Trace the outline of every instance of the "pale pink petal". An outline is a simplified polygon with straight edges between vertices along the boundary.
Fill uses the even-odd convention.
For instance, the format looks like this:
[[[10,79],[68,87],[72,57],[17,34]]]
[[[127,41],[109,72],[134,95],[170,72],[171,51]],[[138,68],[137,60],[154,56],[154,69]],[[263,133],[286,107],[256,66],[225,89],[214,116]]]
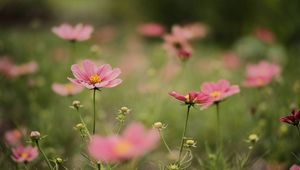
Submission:
[[[122,80],[120,79],[115,79],[111,81],[108,81],[110,82],[106,85],[104,86],[107,88],[111,88],[116,86],[120,84],[121,82],[122,84]]]
[[[95,74],[95,67],[96,67],[94,63],[89,60],[85,60],[82,62],[83,68],[84,69],[87,76],[89,77]]]
[[[118,68],[116,68],[114,69],[104,77],[102,77],[102,81],[108,81],[112,80],[116,78],[121,74],[121,70]]]

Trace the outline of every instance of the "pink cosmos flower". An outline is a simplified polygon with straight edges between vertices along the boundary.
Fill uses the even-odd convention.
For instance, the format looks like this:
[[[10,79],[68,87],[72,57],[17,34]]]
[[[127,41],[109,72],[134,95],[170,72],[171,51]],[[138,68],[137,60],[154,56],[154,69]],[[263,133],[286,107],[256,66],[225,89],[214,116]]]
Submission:
[[[35,147],[29,146],[25,147],[21,145],[18,146],[14,148],[12,148],[12,153],[11,157],[15,162],[20,163],[27,163],[33,161],[38,155],[38,149]]]
[[[159,37],[164,33],[164,29],[162,25],[155,23],[144,23],[146,24],[142,24],[138,26],[138,32],[142,35],[148,37]]]
[[[186,95],[181,95],[174,91],[173,91],[169,93],[169,95],[182,102],[183,102],[188,105],[192,105],[197,104],[206,105],[210,103],[211,103],[210,98],[207,96],[201,93],[197,92],[190,92]]]
[[[246,79],[243,84],[247,87],[261,87],[266,85],[270,83],[274,78],[279,76],[281,72],[281,69],[279,65],[270,63],[266,61],[261,61],[261,62],[255,65],[249,64],[251,65],[247,65],[246,72]]]
[[[80,23],[75,26],[74,27],[69,24],[65,23],[59,26],[55,27],[52,28],[52,32],[53,32],[58,36],[63,39],[68,40],[73,42],[80,41],[84,41],[89,39],[93,31],[93,27],[89,25],[84,25]]]
[[[240,65],[240,61],[239,57],[234,53],[232,52],[228,52],[226,53],[222,56],[223,62],[226,68],[230,69],[231,70],[238,68]]]
[[[91,140],[87,147],[89,153],[95,160],[99,161],[103,161],[109,163],[114,163],[119,162],[137,157],[142,156],[155,148],[159,139],[159,135],[154,129],[146,130],[142,124],[138,123],[131,123],[124,131],[121,135],[114,135],[105,137],[96,135],[92,136]]]
[[[83,87],[81,86],[76,85],[72,83],[61,84],[59,83],[54,83],[52,86],[52,90],[56,93],[62,96],[70,96],[75,95],[79,93],[83,90]]]
[[[273,33],[269,30],[265,28],[257,28],[255,31],[255,33],[256,37],[262,41],[267,43],[271,43],[275,41],[275,37]]]
[[[280,121],[286,123],[296,126],[300,125],[299,124],[300,118],[300,110],[298,111],[297,111],[294,109],[292,110],[290,115],[286,116],[280,118]]]
[[[83,86],[89,89],[110,88],[114,87],[120,84],[123,81],[120,79],[115,79],[120,75],[121,71],[119,68],[112,69],[110,65],[109,64],[105,64],[100,66],[97,66],[89,60],[85,60],[81,63],[84,69],[81,69],[79,65],[75,64],[71,66],[71,70],[75,78],[76,79],[68,78],[71,82],[72,82],[78,85]]]
[[[5,140],[7,143],[8,144],[11,146],[15,146],[20,144],[22,136],[22,133],[17,129],[12,129],[14,130],[10,130],[6,132],[5,133]]]
[[[227,80],[223,80],[223,79],[215,83],[213,82],[207,82],[202,84],[201,89],[201,93],[209,97],[210,99],[210,103],[207,104],[203,107],[206,107],[210,106],[210,105],[221,101],[225,99],[230,96],[231,96],[240,92],[240,89],[238,85],[233,85],[231,86],[229,82]]]
[[[174,55],[176,56],[183,61],[185,61],[191,57],[192,53],[192,48],[189,43],[187,39],[184,34],[168,34],[163,37],[164,38],[164,42],[163,47],[169,54],[170,55]]]
[[[0,60],[0,74],[1,74],[9,78],[13,78],[15,76],[12,73],[12,72],[14,65],[10,59],[9,58],[5,56],[6,57],[1,57]]]
[[[191,40],[205,37],[207,33],[207,30],[205,25],[201,23],[193,23],[188,25],[180,26],[176,25],[172,27],[172,34],[175,35],[184,36],[187,40]]]
[[[289,170],[300,170],[300,166],[299,166],[295,164],[291,166]]]
[[[35,61],[31,61],[27,63],[19,65],[15,65],[10,59],[6,57],[2,57],[1,59],[0,57],[0,74],[2,74],[8,78],[10,78],[12,79],[23,75],[35,73],[38,69],[38,66],[36,62]]]
[[[38,64],[34,61],[30,61],[30,62],[16,66],[14,66],[12,70],[12,74],[15,76],[19,76],[28,74],[32,74],[36,72],[37,72],[38,68]]]

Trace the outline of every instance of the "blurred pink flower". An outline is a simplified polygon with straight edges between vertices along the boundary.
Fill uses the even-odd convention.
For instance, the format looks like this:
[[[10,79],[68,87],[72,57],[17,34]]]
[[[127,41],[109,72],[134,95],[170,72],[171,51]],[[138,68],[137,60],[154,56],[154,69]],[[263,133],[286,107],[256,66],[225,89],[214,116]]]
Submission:
[[[8,78],[10,78],[12,79],[23,75],[35,73],[38,69],[38,66],[36,62],[34,61],[29,62],[24,64],[19,65],[15,65],[10,59],[6,57],[2,57],[1,59],[0,57],[0,74],[2,74]]]
[[[59,83],[55,83],[53,84],[52,85],[52,90],[56,93],[62,96],[70,96],[75,95],[79,93],[83,90],[83,87],[72,83],[61,84]]]
[[[98,161],[103,161],[109,163],[114,163],[123,161],[137,157],[142,156],[155,148],[159,139],[158,133],[154,130],[146,130],[142,124],[138,123],[131,123],[124,131],[121,135],[114,135],[105,137],[96,135],[92,136],[91,140],[87,147],[89,153],[92,157]]]
[[[29,62],[18,66],[14,66],[12,70],[12,71],[15,76],[19,76],[28,74],[32,74],[36,72],[38,69],[38,65],[35,61],[31,61]]]
[[[227,52],[229,53],[225,53],[222,58],[223,60],[223,64],[224,62],[225,67],[232,70],[238,68],[240,65],[240,60],[238,56],[235,53],[231,52]]]
[[[63,39],[76,42],[77,41],[84,41],[89,39],[93,31],[93,27],[89,25],[84,25],[80,23],[75,26],[74,27],[69,24],[65,23],[59,26],[55,27],[52,28],[52,32],[53,32],[58,36]]]
[[[180,26],[176,25],[172,27],[172,33],[173,35],[177,35],[184,36],[187,40],[191,40],[205,37],[207,33],[207,29],[205,25],[201,23],[191,23],[193,24],[189,24],[182,26]]]
[[[33,161],[38,155],[38,149],[35,147],[29,146],[25,147],[21,145],[18,146],[14,148],[12,148],[12,153],[11,157],[15,162],[20,163],[27,163]]]
[[[281,122],[290,124],[296,126],[300,125],[299,124],[300,118],[300,111],[296,111],[294,108],[291,112],[291,114],[287,116],[281,117],[280,120]]]
[[[140,34],[147,37],[161,37],[159,36],[163,35],[164,31],[164,27],[161,25],[157,23],[144,23],[146,24],[142,24],[138,26],[138,29],[137,29]]]
[[[281,69],[279,65],[270,63],[266,61],[261,61],[261,62],[255,65],[249,64],[246,69],[246,80],[242,83],[247,87],[261,87],[266,85],[270,83],[274,78],[279,76],[281,72]]]
[[[223,79],[215,83],[213,82],[207,82],[202,84],[201,89],[201,93],[209,97],[210,99],[210,103],[207,104],[203,107],[207,107],[210,106],[210,105],[221,101],[225,99],[230,96],[231,96],[240,92],[240,89],[238,85],[230,85],[230,84],[227,80],[223,80]]]
[[[82,70],[78,64],[75,64],[71,66],[71,70],[75,78],[76,79],[68,78],[71,82],[72,82],[78,85],[83,86],[89,89],[110,88],[114,87],[120,84],[123,81],[120,79],[115,79],[120,75],[121,71],[119,68],[112,69],[110,65],[109,64],[105,64],[100,66],[96,66],[94,63],[89,60],[85,60],[82,62],[83,70]]]
[[[291,166],[289,170],[300,170],[300,166],[299,166],[295,164]]]
[[[12,130],[6,131],[4,137],[5,137],[5,141],[6,141],[8,145],[13,146],[19,145],[21,142],[22,135],[21,131],[18,130],[18,129],[14,129]]]
[[[0,74],[1,74],[9,78],[13,78],[15,76],[12,74],[12,70],[14,66],[14,65],[8,57],[4,56],[5,57],[1,57],[0,60]]]
[[[164,38],[164,42],[163,47],[169,54],[170,55],[174,55],[176,56],[183,61],[185,61],[191,57],[192,53],[192,48],[189,43],[187,39],[184,34],[181,34],[177,33],[175,34],[168,34],[163,37]]]
[[[275,37],[273,33],[269,30],[265,28],[257,28],[255,31],[255,33],[256,37],[262,41],[267,43],[271,43],[275,41]]]

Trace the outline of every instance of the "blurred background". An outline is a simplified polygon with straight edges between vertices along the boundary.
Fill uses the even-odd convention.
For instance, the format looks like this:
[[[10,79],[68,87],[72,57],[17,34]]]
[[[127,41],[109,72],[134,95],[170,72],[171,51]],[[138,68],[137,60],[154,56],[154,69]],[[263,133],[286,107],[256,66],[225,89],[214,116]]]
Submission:
[[[80,100],[83,105],[84,117],[89,124],[92,120],[92,92],[86,89],[78,95],[67,97],[59,96],[53,92],[51,87],[54,82],[67,83],[67,77],[72,77],[70,67],[74,63],[86,58],[103,63],[109,63],[114,67],[121,67],[123,83],[116,88],[103,90],[97,97],[98,119],[113,123],[98,124],[99,133],[109,133],[116,127],[115,116],[123,105],[133,110],[127,121],[139,120],[149,127],[158,120],[168,124],[165,134],[168,142],[175,150],[179,142],[183,123],[185,108],[168,96],[168,92],[174,90],[185,93],[191,90],[199,90],[202,82],[209,81],[216,81],[220,79],[227,79],[233,84],[241,85],[244,79],[246,64],[266,60],[279,64],[282,68],[282,75],[277,81],[262,89],[251,89],[242,87],[241,94],[233,97],[221,105],[222,125],[226,147],[222,159],[225,169],[235,169],[235,158],[249,150],[245,140],[252,132],[260,135],[260,141],[252,154],[248,169],[285,169],[294,163],[299,163],[300,152],[299,137],[295,129],[279,122],[279,117],[288,114],[291,108],[299,107],[300,99],[300,82],[299,78],[300,68],[300,0],[294,0],[163,0],[22,0],[0,0],[0,56],[8,58],[17,64],[35,61],[38,65],[38,71],[33,74],[11,79],[1,75],[0,94],[0,134],[2,138],[6,131],[16,128],[23,130],[24,142],[28,141],[28,133],[32,130],[38,130],[47,137],[43,143],[47,154],[54,158],[58,156],[66,160],[65,165],[70,169],[89,168],[86,164],[86,160],[79,154],[82,149],[78,132],[72,128],[79,122],[76,112],[69,108],[73,100]],[[190,60],[183,64],[175,57],[169,57],[162,47],[163,42],[162,38],[146,38],[137,29],[141,23],[160,23],[168,34],[174,24],[181,25],[199,22],[205,24],[207,31],[206,36],[200,40],[192,42],[194,53]],[[209,162],[213,153],[210,149],[214,150],[216,137],[215,107],[204,111],[197,109],[192,110],[189,135],[197,139],[196,157],[191,169],[214,169],[202,161]],[[73,44],[58,38],[50,29],[65,22],[74,25],[78,23],[90,24],[95,28],[90,40]],[[165,153],[162,145],[159,150],[142,160],[137,166],[143,169],[156,169],[155,161],[161,161]],[[271,43],[262,41],[256,34],[259,27],[269,31],[274,39]],[[11,170],[14,164],[9,157],[0,154],[1,166]],[[38,159],[32,167],[45,168],[42,159]],[[230,53],[235,54],[233,65],[224,56]]]

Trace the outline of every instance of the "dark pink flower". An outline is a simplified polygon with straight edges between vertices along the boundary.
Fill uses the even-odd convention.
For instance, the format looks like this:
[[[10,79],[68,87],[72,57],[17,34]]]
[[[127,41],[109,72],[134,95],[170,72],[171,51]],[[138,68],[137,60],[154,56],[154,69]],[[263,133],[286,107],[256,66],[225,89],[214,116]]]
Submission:
[[[15,146],[20,144],[22,136],[21,130],[20,132],[18,129],[14,129],[12,130],[6,131],[4,137],[5,137],[5,141],[11,146]]]
[[[225,99],[230,96],[231,96],[240,92],[240,89],[238,85],[230,85],[230,83],[226,80],[219,80],[219,81],[215,83],[213,82],[207,82],[202,84],[200,93],[209,97],[211,103],[204,105],[207,107],[212,104],[219,102]]]
[[[190,92],[186,95],[181,95],[174,91],[173,91],[169,93],[169,95],[182,102],[188,105],[200,104],[201,105],[205,106],[210,103],[211,103],[210,98],[207,96],[201,93],[197,92]]]
[[[159,139],[159,135],[154,129],[150,130],[146,130],[142,124],[138,123],[132,123],[127,127],[121,135],[114,135],[105,137],[96,135],[92,136],[91,140],[87,147],[89,153],[95,160],[99,161],[103,161],[109,163],[114,163],[119,162],[137,157],[142,156],[155,148]]]
[[[300,170],[300,166],[299,166],[295,164],[291,166],[289,170]]]
[[[281,69],[279,65],[267,62],[268,61],[262,61],[254,66],[253,64],[247,65],[246,72],[246,80],[243,82],[244,86],[249,87],[260,87],[265,86],[270,83],[273,79],[279,76],[281,72]]]
[[[177,57],[184,61],[190,58],[192,54],[192,48],[184,35],[176,34],[168,34],[163,37],[164,39],[164,44],[163,46],[167,51],[170,55],[178,56]]]
[[[74,27],[69,24],[65,23],[61,25],[56,27],[53,27],[52,30],[56,35],[63,39],[71,41],[84,41],[89,39],[93,31],[93,27],[89,25],[78,24],[75,26]]]
[[[159,24],[155,23],[147,23],[139,25],[138,30],[138,32],[144,36],[149,37],[160,37],[164,32],[164,27]]]
[[[82,70],[78,64],[76,64],[72,65],[71,69],[75,79],[69,78],[68,79],[72,82],[78,85],[83,86],[89,89],[112,88],[120,84],[123,81],[120,79],[115,79],[120,75],[121,71],[119,68],[112,69],[110,65],[109,64],[105,64],[100,66],[97,66],[89,60],[84,60],[82,63],[83,68]]]
[[[59,83],[55,83],[53,84],[52,85],[52,90],[56,93],[62,96],[70,96],[75,95],[79,93],[83,90],[83,87],[72,83],[61,84]]]
[[[297,111],[294,109],[292,110],[290,115],[286,116],[280,118],[280,121],[286,123],[296,126],[300,125],[299,124],[300,118],[300,110],[298,111]]]
[[[14,148],[12,148],[12,153],[11,157],[15,162],[20,163],[27,163],[33,161],[38,155],[38,149],[35,147],[29,146],[25,147],[21,145],[18,146]]]
[[[255,33],[256,37],[262,41],[267,43],[271,43],[275,41],[275,37],[273,33],[269,30],[265,28],[257,28],[255,31]]]

